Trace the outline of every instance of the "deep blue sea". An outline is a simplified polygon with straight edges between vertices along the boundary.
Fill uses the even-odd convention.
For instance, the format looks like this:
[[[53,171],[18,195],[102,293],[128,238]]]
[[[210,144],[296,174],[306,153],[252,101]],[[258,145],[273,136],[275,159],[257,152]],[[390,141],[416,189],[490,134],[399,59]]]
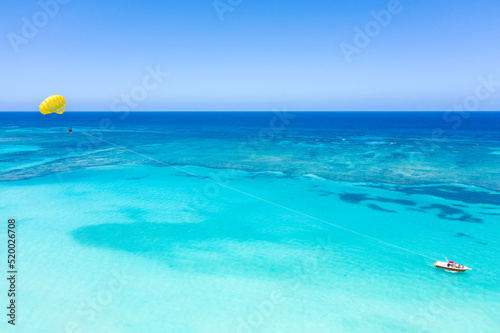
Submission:
[[[500,332],[500,112],[451,113],[435,112],[233,112],[66,113],[45,116],[37,112],[0,113],[0,208],[2,219],[16,218],[19,262],[18,326],[9,328],[4,319],[0,324],[1,332],[356,332]],[[446,257],[473,268],[468,273],[453,274],[434,268],[433,263]],[[0,305],[6,303],[7,280],[0,283]],[[6,228],[0,232],[0,244],[6,254]]]

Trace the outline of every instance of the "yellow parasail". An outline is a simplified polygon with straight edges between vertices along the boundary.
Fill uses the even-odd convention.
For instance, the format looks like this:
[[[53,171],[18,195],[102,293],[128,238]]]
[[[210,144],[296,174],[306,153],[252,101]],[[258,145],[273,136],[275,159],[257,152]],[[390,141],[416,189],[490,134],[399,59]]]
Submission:
[[[44,100],[40,105],[40,112],[45,115],[48,114],[54,113],[63,114],[65,110],[66,106],[66,102],[64,98],[62,96],[58,95],[53,95]]]

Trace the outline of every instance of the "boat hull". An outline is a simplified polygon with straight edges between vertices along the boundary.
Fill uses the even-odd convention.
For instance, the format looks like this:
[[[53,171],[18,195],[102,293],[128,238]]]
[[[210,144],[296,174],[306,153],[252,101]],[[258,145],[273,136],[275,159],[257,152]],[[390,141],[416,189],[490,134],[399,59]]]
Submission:
[[[436,262],[434,265],[435,267],[450,271],[459,272],[464,272],[468,270],[470,270],[470,268],[464,266],[463,268],[448,267],[448,263],[444,262]]]

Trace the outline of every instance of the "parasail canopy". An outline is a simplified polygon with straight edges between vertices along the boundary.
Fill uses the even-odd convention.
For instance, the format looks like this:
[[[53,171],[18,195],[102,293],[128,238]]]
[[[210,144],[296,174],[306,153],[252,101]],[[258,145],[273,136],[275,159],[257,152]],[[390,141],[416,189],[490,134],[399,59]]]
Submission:
[[[59,95],[53,95],[44,100],[40,105],[40,112],[45,115],[48,114],[54,113],[63,114],[65,110],[66,106],[66,103],[65,98]]]

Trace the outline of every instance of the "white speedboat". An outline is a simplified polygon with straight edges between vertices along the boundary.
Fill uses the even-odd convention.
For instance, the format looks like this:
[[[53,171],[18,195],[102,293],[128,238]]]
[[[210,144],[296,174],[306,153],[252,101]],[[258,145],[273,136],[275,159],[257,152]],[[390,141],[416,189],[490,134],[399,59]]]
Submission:
[[[468,270],[471,270],[471,268],[458,264],[452,261],[443,262],[439,261],[434,264],[435,267],[451,271],[456,272],[464,272]]]

